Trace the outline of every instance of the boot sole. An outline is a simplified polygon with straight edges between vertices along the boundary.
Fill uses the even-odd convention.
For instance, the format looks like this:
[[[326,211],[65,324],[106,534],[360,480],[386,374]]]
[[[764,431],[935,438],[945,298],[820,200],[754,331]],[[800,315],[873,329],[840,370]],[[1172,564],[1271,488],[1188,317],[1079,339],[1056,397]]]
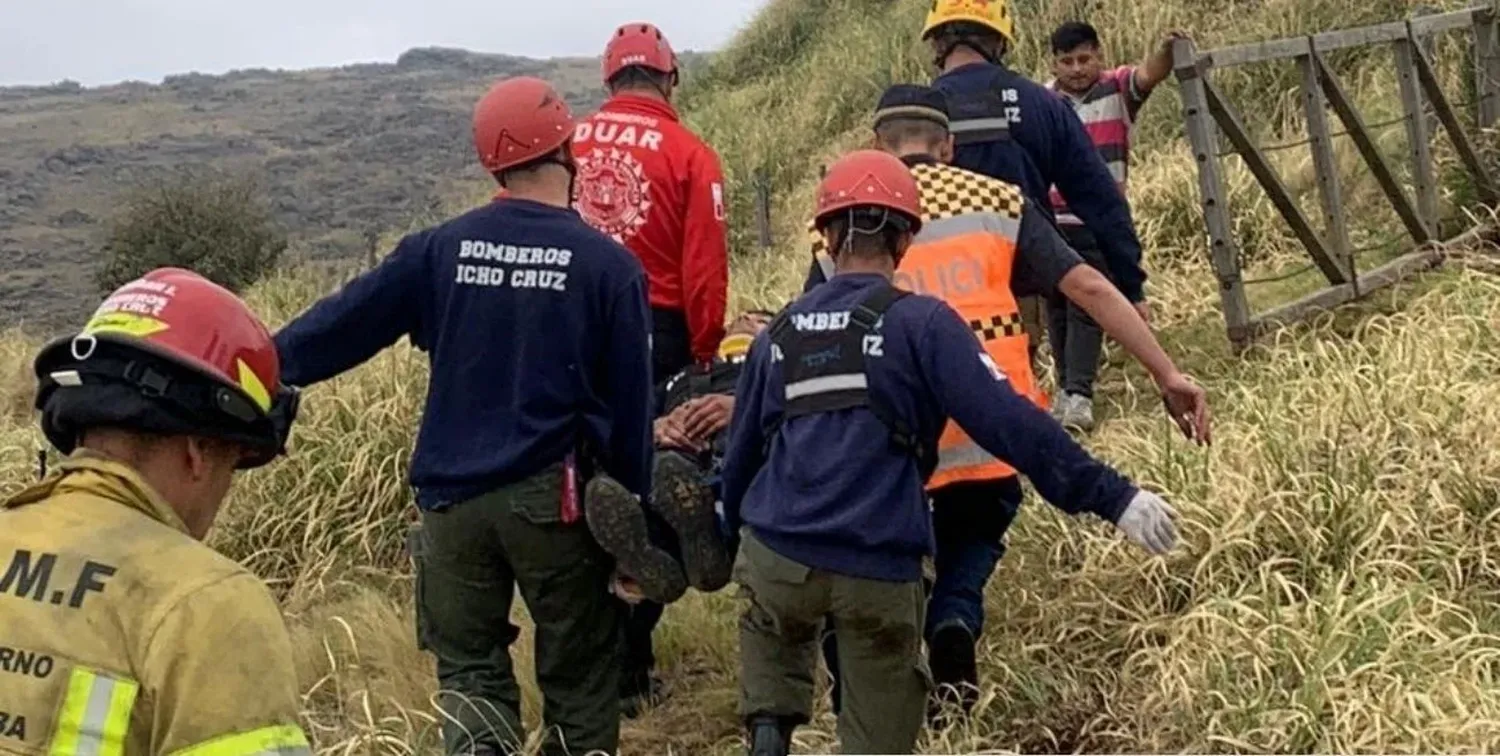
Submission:
[[[719,590],[729,583],[731,575],[731,562],[719,533],[711,489],[701,483],[701,471],[688,459],[676,453],[665,453],[656,467],[651,500],[653,508],[671,525],[679,540],[683,555],[683,564],[689,584],[701,591],[710,592]]]
[[[606,476],[600,475],[591,480],[586,487],[585,515],[590,531],[602,549],[615,558],[618,571],[637,582],[643,595],[649,600],[664,604],[674,601],[686,591],[686,579],[680,566],[667,552],[655,546],[650,540],[645,514],[637,500],[621,484]]]

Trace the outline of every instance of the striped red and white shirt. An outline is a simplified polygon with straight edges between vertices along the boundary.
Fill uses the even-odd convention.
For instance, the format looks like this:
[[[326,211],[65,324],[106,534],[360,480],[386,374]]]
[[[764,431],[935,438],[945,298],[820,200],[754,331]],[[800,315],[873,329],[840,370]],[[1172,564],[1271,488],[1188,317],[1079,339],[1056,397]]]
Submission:
[[[1126,191],[1129,158],[1130,140],[1136,116],[1151,92],[1140,92],[1136,84],[1135,74],[1137,67],[1133,65],[1124,65],[1117,68],[1103,71],[1094,86],[1082,96],[1077,96],[1059,89],[1055,79],[1048,81],[1047,86],[1066,98],[1074,107],[1092,141],[1109,168],[1122,194]],[[1054,186],[1050,191],[1050,199],[1059,225],[1084,226],[1080,219],[1068,212],[1066,202]]]

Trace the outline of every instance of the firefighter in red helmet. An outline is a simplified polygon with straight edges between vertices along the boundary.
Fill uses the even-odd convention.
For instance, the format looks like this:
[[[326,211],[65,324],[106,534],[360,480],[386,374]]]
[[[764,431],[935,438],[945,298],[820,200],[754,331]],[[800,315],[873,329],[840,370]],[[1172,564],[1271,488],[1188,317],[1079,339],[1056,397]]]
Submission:
[[[598,112],[578,122],[572,146],[580,168],[575,203],[583,218],[629,248],[641,261],[647,272],[653,323],[653,378],[659,383],[689,364],[709,364],[724,333],[728,274],[724,185],[720,161],[715,151],[682,124],[672,102],[680,76],[678,58],[660,29],[649,23],[629,23],[618,28],[607,43],[601,70],[610,96]]]
[[[751,756],[786,756],[793,728],[810,720],[818,638],[828,616],[837,628],[843,699],[837,726],[843,753],[911,753],[921,728],[931,676],[922,654],[925,601],[921,581],[923,559],[933,556],[933,530],[924,485],[936,467],[939,438],[950,417],[982,448],[1029,476],[1042,496],[1068,513],[1094,512],[1152,551],[1169,550],[1176,538],[1170,507],[1087,454],[1050,416],[1017,391],[959,314],[941,300],[897,288],[891,283],[901,259],[926,227],[918,183],[903,161],[884,151],[861,149],[832,163],[818,190],[815,223],[834,261],[835,275],[788,306],[753,343],[739,381],[723,475],[723,504],[727,522],[740,530],[741,543],[734,570],[748,600],[740,623],[741,711],[751,735]]]
[[[578,123],[572,143],[579,167],[575,207],[587,221],[629,248],[646,268],[651,315],[652,373],[657,409],[663,405],[665,382],[684,368],[710,366],[724,335],[728,277],[724,182],[719,156],[682,123],[672,103],[680,72],[677,56],[661,30],[651,23],[635,22],[622,25],[612,35],[603,54],[602,76],[611,95],[598,112]],[[660,690],[653,674],[652,632],[664,609],[660,602],[646,601],[626,610],[626,665],[621,696],[627,714]],[[678,544],[665,523],[651,514],[652,536],[671,550]],[[714,575],[723,569],[689,567],[688,575]],[[721,578],[693,586],[709,591]]]
[[[6,662],[0,670],[0,750],[24,753],[135,753],[310,754],[308,741],[299,726],[300,698],[290,641],[279,610],[261,579],[202,543],[239,469],[265,466],[281,453],[297,407],[296,393],[282,386],[276,349],[266,328],[237,296],[191,271],[163,267],[113,291],[78,333],[55,340],[41,350],[34,363],[43,433],[67,457],[49,476],[0,503],[0,616]]]
[[[648,491],[652,444],[646,273],[627,249],[582,221],[569,205],[576,168],[569,142],[575,122],[559,94],[543,80],[523,77],[498,82],[475,106],[473,134],[480,162],[504,190],[493,200],[444,223],[409,234],[383,262],[301,315],[276,335],[287,381],[299,386],[320,382],[355,367],[403,336],[428,353],[431,369],[427,401],[410,468],[422,525],[410,537],[419,583],[416,600],[421,646],[434,653],[445,715],[444,740],[449,753],[500,753],[518,749],[526,740],[510,649],[520,633],[509,618],[517,587],[535,623],[535,669],[543,700],[543,753],[615,752],[619,736],[620,611],[610,592],[616,568],[654,599],[669,603],[687,588],[681,566],[646,539],[642,503]]]

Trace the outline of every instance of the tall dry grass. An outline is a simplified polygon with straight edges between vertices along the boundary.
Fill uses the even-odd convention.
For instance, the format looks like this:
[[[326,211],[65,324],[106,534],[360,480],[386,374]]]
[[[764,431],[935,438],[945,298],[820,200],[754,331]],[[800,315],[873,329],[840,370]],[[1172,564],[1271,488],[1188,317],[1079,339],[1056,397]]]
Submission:
[[[1494,428],[1500,425],[1500,280],[1487,273],[1450,270],[1283,333],[1238,359],[1228,355],[1208,264],[1192,162],[1180,133],[1175,87],[1168,83],[1145,109],[1130,195],[1146,249],[1162,339],[1181,364],[1209,388],[1217,420],[1213,448],[1191,448],[1163,421],[1148,379],[1111,347],[1100,388],[1101,429],[1087,442],[1096,453],[1178,504],[1184,545],[1168,558],[1148,559],[1096,521],[1069,521],[1034,499],[1026,505],[987,597],[989,619],[980,654],[986,689],[969,725],[927,735],[921,751],[1490,751],[1500,747],[1500,689],[1493,680],[1500,653],[1500,569],[1494,556],[1500,468]],[[401,541],[413,511],[404,476],[428,376],[422,356],[403,343],[347,375],[310,390],[288,459],[243,476],[210,539],[266,578],[288,614],[306,697],[305,723],[320,753],[432,753],[439,748],[431,658],[415,649],[410,572]],[[736,250],[732,283],[737,304],[779,305],[798,290],[807,259],[797,245],[817,163],[864,139],[862,120],[880,88],[895,80],[926,80],[925,52],[912,40],[925,3],[915,0],[775,0],[685,95],[689,117],[722,152],[733,184]],[[690,595],[669,609],[657,636],[659,663],[673,695],[626,726],[624,753],[736,753],[736,600],[726,592]],[[1169,26],[1189,28],[1207,46],[1401,18],[1412,5],[1398,0],[1357,4],[1320,0],[1045,3],[1020,2],[1018,66],[1041,73],[1045,31],[1085,7],[1119,57],[1136,58]],[[0,337],[0,494],[31,478],[41,440],[29,411],[31,340],[13,332]],[[1230,159],[1224,175],[1250,276],[1301,266],[1296,242],[1242,166]],[[1299,137],[1294,72],[1270,64],[1217,78],[1267,143]],[[1339,146],[1349,216],[1370,264],[1399,246],[1400,229],[1345,139]],[[1335,62],[1372,122],[1399,113],[1389,55],[1377,50],[1340,56]],[[307,270],[277,275],[251,292],[252,304],[276,325],[340,282],[340,272]],[[773,182],[779,248],[761,252],[750,245],[747,181],[759,169]],[[1274,153],[1275,163],[1307,211],[1317,218],[1310,158],[1295,148]],[[822,710],[796,738],[800,752],[832,748],[833,720]],[[1313,285],[1317,273],[1256,288],[1257,306],[1284,299]],[[1439,141],[1449,216],[1469,189],[1455,175],[1451,150]],[[1464,63],[1462,45],[1442,43],[1439,68],[1454,92]],[[538,714],[525,635],[516,647],[531,724]],[[1381,146],[1404,171],[1404,131],[1382,131]]]

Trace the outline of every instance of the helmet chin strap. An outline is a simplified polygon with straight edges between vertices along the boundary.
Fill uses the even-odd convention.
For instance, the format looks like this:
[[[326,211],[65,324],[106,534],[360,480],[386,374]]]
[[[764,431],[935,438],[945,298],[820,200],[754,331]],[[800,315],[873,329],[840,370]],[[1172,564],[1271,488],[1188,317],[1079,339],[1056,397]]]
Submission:
[[[866,230],[858,228],[855,223],[856,217],[855,209],[851,207],[848,211],[848,219],[847,229],[837,245],[837,255],[842,255],[852,250],[852,243],[855,234],[873,236],[882,233],[891,222],[891,212],[889,208],[881,208],[881,222],[872,229]],[[894,256],[898,263],[900,258],[899,254]]]
[[[570,158],[566,159],[554,156],[549,156],[542,161],[560,166],[568,173],[569,177],[567,193],[569,200],[569,207],[573,207],[573,199],[578,170],[576,161]]]
[[[653,79],[652,86],[661,96],[663,100],[670,103],[671,99],[668,88],[658,85]],[[678,86],[680,80],[678,70],[674,69],[670,74],[671,86],[673,87]]]
[[[935,64],[938,69],[942,69],[946,64],[948,58],[960,47],[967,47],[991,64],[1000,65],[999,55],[992,53],[970,36],[968,34],[954,37],[935,58]]]

